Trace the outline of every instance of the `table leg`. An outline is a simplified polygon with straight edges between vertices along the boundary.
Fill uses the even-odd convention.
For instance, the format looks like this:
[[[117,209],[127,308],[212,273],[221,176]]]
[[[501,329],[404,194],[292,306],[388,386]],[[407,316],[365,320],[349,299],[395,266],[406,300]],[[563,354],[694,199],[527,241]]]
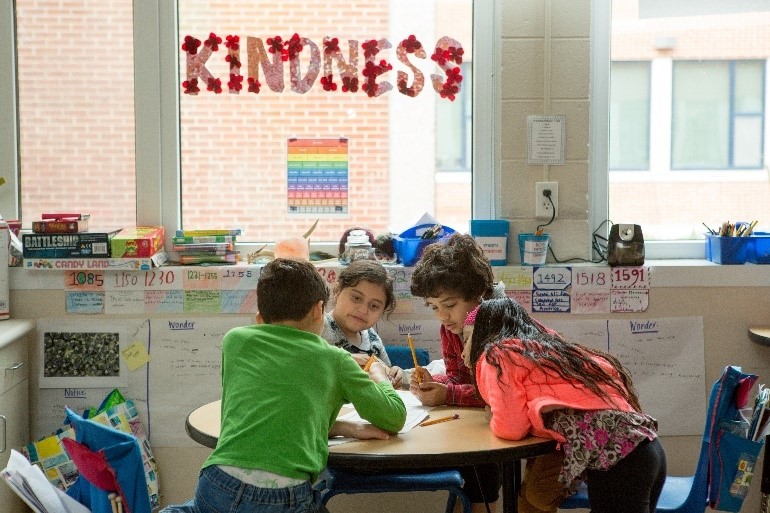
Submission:
[[[518,513],[518,509],[517,500],[519,488],[521,481],[521,464],[520,460],[515,460],[502,463],[502,494],[503,500],[502,509],[502,513]]]
[[[766,436],[765,439],[764,455],[761,479],[761,492],[762,496],[760,508],[760,513],[770,513],[770,452],[768,449],[768,445],[770,442],[770,436]]]

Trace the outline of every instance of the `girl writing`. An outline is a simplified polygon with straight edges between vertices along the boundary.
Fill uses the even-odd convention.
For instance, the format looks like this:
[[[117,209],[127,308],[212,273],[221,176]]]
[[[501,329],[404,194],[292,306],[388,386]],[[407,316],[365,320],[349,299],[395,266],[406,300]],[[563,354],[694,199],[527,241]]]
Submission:
[[[331,344],[343,348],[352,354],[354,359],[363,367],[372,354],[388,367],[387,374],[394,387],[400,388],[403,378],[403,372],[401,368],[391,365],[382,340],[373,328],[383,314],[389,314],[395,307],[395,296],[393,290],[393,280],[382,265],[378,261],[361,259],[354,261],[341,271],[333,289],[334,309],[326,313],[322,337]]]

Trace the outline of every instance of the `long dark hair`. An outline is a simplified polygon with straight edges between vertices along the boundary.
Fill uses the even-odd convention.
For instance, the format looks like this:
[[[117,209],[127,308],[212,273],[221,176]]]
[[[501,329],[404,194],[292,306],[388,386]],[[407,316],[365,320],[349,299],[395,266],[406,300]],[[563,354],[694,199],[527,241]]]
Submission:
[[[471,343],[470,359],[472,371],[480,358],[485,355],[486,361],[497,369],[499,380],[502,375],[500,359],[508,356],[508,352],[514,352],[531,362],[542,371],[553,371],[566,380],[580,383],[597,395],[611,402],[611,399],[601,385],[609,386],[614,389],[629,402],[634,409],[642,411],[630,376],[618,359],[606,352],[568,341],[558,334],[550,334],[543,325],[531,318],[524,308],[511,298],[483,300],[477,312]],[[595,361],[594,356],[606,360],[619,374],[620,382]],[[509,339],[520,339],[522,344],[508,344]],[[472,382],[476,385],[475,372],[471,372]]]

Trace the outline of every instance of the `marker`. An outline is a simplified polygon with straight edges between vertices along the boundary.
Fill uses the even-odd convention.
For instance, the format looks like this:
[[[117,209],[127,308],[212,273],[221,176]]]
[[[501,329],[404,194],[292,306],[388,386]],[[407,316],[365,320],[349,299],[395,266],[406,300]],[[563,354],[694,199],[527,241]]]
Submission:
[[[448,421],[452,420],[459,419],[460,415],[456,413],[450,416],[443,417],[432,420],[427,420],[419,424],[422,427],[431,425]]]

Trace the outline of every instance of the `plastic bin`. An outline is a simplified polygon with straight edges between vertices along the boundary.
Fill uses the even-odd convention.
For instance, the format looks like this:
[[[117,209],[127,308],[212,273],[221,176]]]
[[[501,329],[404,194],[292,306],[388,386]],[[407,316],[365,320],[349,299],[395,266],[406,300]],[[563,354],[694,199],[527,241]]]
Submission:
[[[747,254],[747,261],[756,264],[770,264],[770,233],[766,232],[754,232],[750,238],[749,236],[750,241]]]
[[[746,263],[748,255],[752,237],[741,237],[719,236],[706,234],[706,258],[714,263],[726,265],[738,265]]]
[[[421,239],[420,237],[425,231],[434,226],[433,224],[423,224],[408,229],[399,235],[394,237],[395,250],[400,263],[405,266],[412,266],[418,261],[426,247],[431,244],[439,242],[445,242],[456,231],[449,227],[443,226],[439,232],[438,238],[430,239]]]
[[[470,225],[470,230],[471,234],[480,246],[489,260],[491,265],[496,266],[503,266],[507,264],[507,245],[509,229],[509,222],[506,220],[471,220]]]
[[[546,263],[549,243],[549,234],[537,235],[533,233],[522,233],[518,235],[520,251],[521,264],[526,266],[531,265],[542,265]]]

